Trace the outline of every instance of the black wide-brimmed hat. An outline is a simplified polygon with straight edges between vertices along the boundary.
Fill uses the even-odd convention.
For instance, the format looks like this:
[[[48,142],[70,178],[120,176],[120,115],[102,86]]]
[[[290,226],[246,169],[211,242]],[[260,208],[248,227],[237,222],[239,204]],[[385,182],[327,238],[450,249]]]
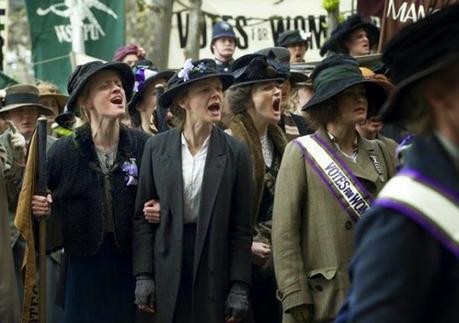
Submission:
[[[113,70],[119,73],[123,88],[124,89],[127,101],[129,101],[132,95],[134,83],[134,75],[129,65],[121,62],[112,62],[104,63],[101,61],[94,61],[77,66],[69,78],[67,86],[67,90],[69,94],[69,99],[67,103],[67,107],[70,112],[74,113],[76,106],[77,100],[84,87],[90,79],[92,77],[99,72],[109,70]]]
[[[69,111],[68,110],[67,106],[65,106],[64,111],[58,115],[55,119],[55,122],[60,126],[67,129],[72,129],[73,125],[76,121],[76,118],[74,114]]]
[[[367,92],[368,106],[368,118],[377,114],[388,96],[387,89],[382,86],[373,80],[364,78],[357,62],[354,58],[346,54],[338,54],[326,58],[317,66],[311,75],[314,86],[314,96],[303,106],[302,110],[309,110],[318,108],[325,102],[346,89],[354,85],[361,84],[365,86]]]
[[[371,48],[378,42],[380,33],[378,28],[370,22],[365,20],[360,14],[356,14],[351,16],[345,21],[337,26],[337,28],[333,30],[329,38],[323,45],[320,50],[320,55],[323,56],[329,51],[331,51],[339,53],[341,48],[344,46],[343,43],[350,33],[357,29],[361,28],[365,30],[368,36],[370,47]]]
[[[27,107],[35,107],[40,115],[52,115],[54,112],[49,108],[43,105],[39,104],[39,91],[37,87],[33,85],[20,84],[16,84],[6,88],[5,93],[5,98],[3,103],[3,107],[0,108],[0,114],[17,109]]]
[[[168,82],[175,72],[171,70],[158,71],[157,67],[149,60],[141,60],[133,67],[135,79],[134,89],[133,91],[134,93],[130,102],[128,106],[130,110],[134,109],[141,99],[145,91],[149,85],[162,79]]]
[[[165,92],[159,97],[159,105],[163,107],[170,107],[175,96],[192,84],[198,81],[214,77],[218,77],[222,81],[223,90],[225,90],[233,83],[234,77],[228,73],[221,73],[217,71],[217,66],[215,61],[211,59],[204,59],[193,61],[191,59],[187,59],[182,68],[172,76],[168,82]]]
[[[454,4],[430,15],[423,19],[404,28],[386,44],[381,61],[390,68],[392,81],[395,85],[395,90],[382,110],[383,119],[388,122],[402,121],[410,115],[413,107],[402,103],[407,91],[424,78],[453,62],[459,60],[459,4]]]
[[[234,62],[232,67],[233,71],[232,73],[235,79],[232,87],[237,87],[273,81],[282,81],[288,78],[287,71],[283,68],[278,60],[273,56],[267,56],[259,54],[248,54],[239,58]]]
[[[299,83],[303,83],[308,82],[309,78],[306,74],[294,71],[291,70],[290,61],[290,51],[283,47],[272,47],[268,48],[265,48],[257,51],[256,53],[263,55],[269,58],[275,57],[279,62],[282,70],[287,76],[290,81],[294,84]]]
[[[296,30],[287,30],[289,31],[282,32],[278,37],[276,42],[276,46],[287,47],[291,45],[299,43],[304,43],[308,48],[308,42],[311,37],[311,33],[305,33],[304,31]]]

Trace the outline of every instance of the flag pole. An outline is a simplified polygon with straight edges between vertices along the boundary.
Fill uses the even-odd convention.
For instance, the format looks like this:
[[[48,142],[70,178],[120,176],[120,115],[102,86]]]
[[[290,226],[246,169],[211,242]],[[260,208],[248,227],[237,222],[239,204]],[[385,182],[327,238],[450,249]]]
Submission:
[[[70,12],[71,10],[70,17],[70,21],[72,33],[72,51],[76,53],[85,54],[85,47],[83,27],[83,19],[78,14],[79,10],[77,8],[82,5],[79,0],[72,0],[69,6]]]
[[[46,217],[41,217],[39,221],[39,297],[39,323],[46,323],[47,315],[46,311],[47,307],[47,300],[46,296],[47,292],[47,281],[46,242]],[[46,196],[47,194],[47,179],[46,158],[47,160],[46,152],[47,130],[47,119],[41,116],[38,120],[37,128],[38,148],[38,173],[36,185],[36,194]]]

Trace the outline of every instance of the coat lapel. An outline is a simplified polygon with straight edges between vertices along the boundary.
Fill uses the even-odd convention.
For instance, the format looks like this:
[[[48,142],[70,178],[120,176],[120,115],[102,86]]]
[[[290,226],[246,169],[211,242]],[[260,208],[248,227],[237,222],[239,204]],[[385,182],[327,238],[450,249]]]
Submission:
[[[336,150],[337,154],[348,166],[352,173],[355,177],[364,179],[372,182],[376,182],[379,176],[375,169],[370,157],[370,154],[375,154],[373,147],[365,141],[359,138],[358,151],[357,164],[351,161],[342,153],[338,150],[330,139],[327,133],[324,129],[319,129],[318,134],[322,139],[326,140],[327,144]]]
[[[216,127],[214,127],[211,134],[203,178],[201,198],[200,204],[195,247],[194,270],[194,275],[196,274],[200,258],[212,215],[216,197],[217,195],[224,171],[227,157],[226,152],[226,144],[224,134]]]
[[[182,169],[181,146],[181,130],[176,128],[170,131],[171,140],[167,140],[168,146],[166,147],[164,155],[160,157],[161,169],[166,170],[161,175],[161,182],[164,183],[165,189],[165,195],[167,203],[176,217],[175,221],[179,221],[180,224],[183,224],[184,213],[183,202],[183,184]]]

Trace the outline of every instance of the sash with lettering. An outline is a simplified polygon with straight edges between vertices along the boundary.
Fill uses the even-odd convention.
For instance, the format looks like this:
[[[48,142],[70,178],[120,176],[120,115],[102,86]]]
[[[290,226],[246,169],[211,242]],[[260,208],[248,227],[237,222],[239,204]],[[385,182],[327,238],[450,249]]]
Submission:
[[[346,212],[353,222],[357,222],[366,210],[370,207],[371,201],[371,196],[359,181],[354,175],[346,163],[340,158],[336,152],[326,141],[316,134],[296,138],[294,142],[302,149],[304,158],[335,197],[340,205]]]
[[[395,210],[408,217],[417,223],[455,255],[459,258],[459,198],[458,194],[447,189],[438,183],[414,170],[407,169],[401,172],[387,183],[378,196],[375,205],[379,205]]]

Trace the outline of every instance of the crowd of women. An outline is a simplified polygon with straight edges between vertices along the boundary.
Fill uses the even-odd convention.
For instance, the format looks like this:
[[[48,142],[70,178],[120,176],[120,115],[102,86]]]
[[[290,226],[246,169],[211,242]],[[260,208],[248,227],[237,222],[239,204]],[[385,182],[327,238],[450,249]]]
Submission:
[[[440,146],[428,139],[435,135],[453,153],[437,162],[449,176],[446,191],[452,191],[450,203],[457,203],[457,156],[459,144],[457,125],[447,122],[459,113],[458,95],[447,96],[439,85],[434,92],[406,86],[407,82],[435,82],[459,87],[458,73],[445,73],[449,68],[459,72],[459,5],[453,5],[411,26],[390,42],[381,59],[391,71],[394,87],[387,77],[362,68],[350,54],[334,53],[320,62],[310,76],[298,75],[290,71],[288,50],[276,47],[240,57],[232,63],[232,73],[220,72],[214,59],[186,60],[179,72],[158,71],[149,60],[141,60],[132,67],[122,62],[92,62],[76,67],[69,79],[66,109],[60,115],[62,124],[71,124],[71,133],[49,144],[48,163],[48,196],[33,195],[31,209],[36,218],[47,216],[49,252],[58,252],[62,259],[59,301],[63,309],[59,322],[274,322],[439,322],[452,322],[458,320],[459,252],[457,237],[427,212],[420,223],[403,213],[406,208],[416,209],[417,201],[396,200],[406,184],[390,185],[399,165],[393,141],[381,135],[381,116],[422,127],[418,145]],[[39,114],[51,114],[50,109],[38,103],[38,94],[31,86],[17,85],[6,90],[6,102],[0,113],[8,120],[9,128],[0,138],[7,151],[1,165],[8,185],[14,185],[24,168],[25,150],[35,121]],[[291,88],[309,81],[313,83],[314,93],[295,116],[290,101]],[[438,48],[424,54],[431,67],[407,63],[408,53],[432,46],[424,36],[425,30],[435,31]],[[419,148],[407,154],[407,165],[417,168]],[[348,267],[355,250],[354,237],[358,231],[358,247],[349,276]],[[459,229],[459,218],[449,218],[449,226]],[[422,265],[433,269],[417,270],[421,259],[434,261]],[[383,203],[377,196],[382,191],[393,203]],[[426,221],[443,233],[432,236]],[[439,108],[448,110],[449,118],[438,118]],[[435,282],[452,289],[442,295]],[[404,231],[410,247],[402,247]],[[393,207],[396,202],[405,203],[405,209]],[[416,244],[418,240],[426,249],[418,252]],[[366,31],[364,23],[351,30]]]

